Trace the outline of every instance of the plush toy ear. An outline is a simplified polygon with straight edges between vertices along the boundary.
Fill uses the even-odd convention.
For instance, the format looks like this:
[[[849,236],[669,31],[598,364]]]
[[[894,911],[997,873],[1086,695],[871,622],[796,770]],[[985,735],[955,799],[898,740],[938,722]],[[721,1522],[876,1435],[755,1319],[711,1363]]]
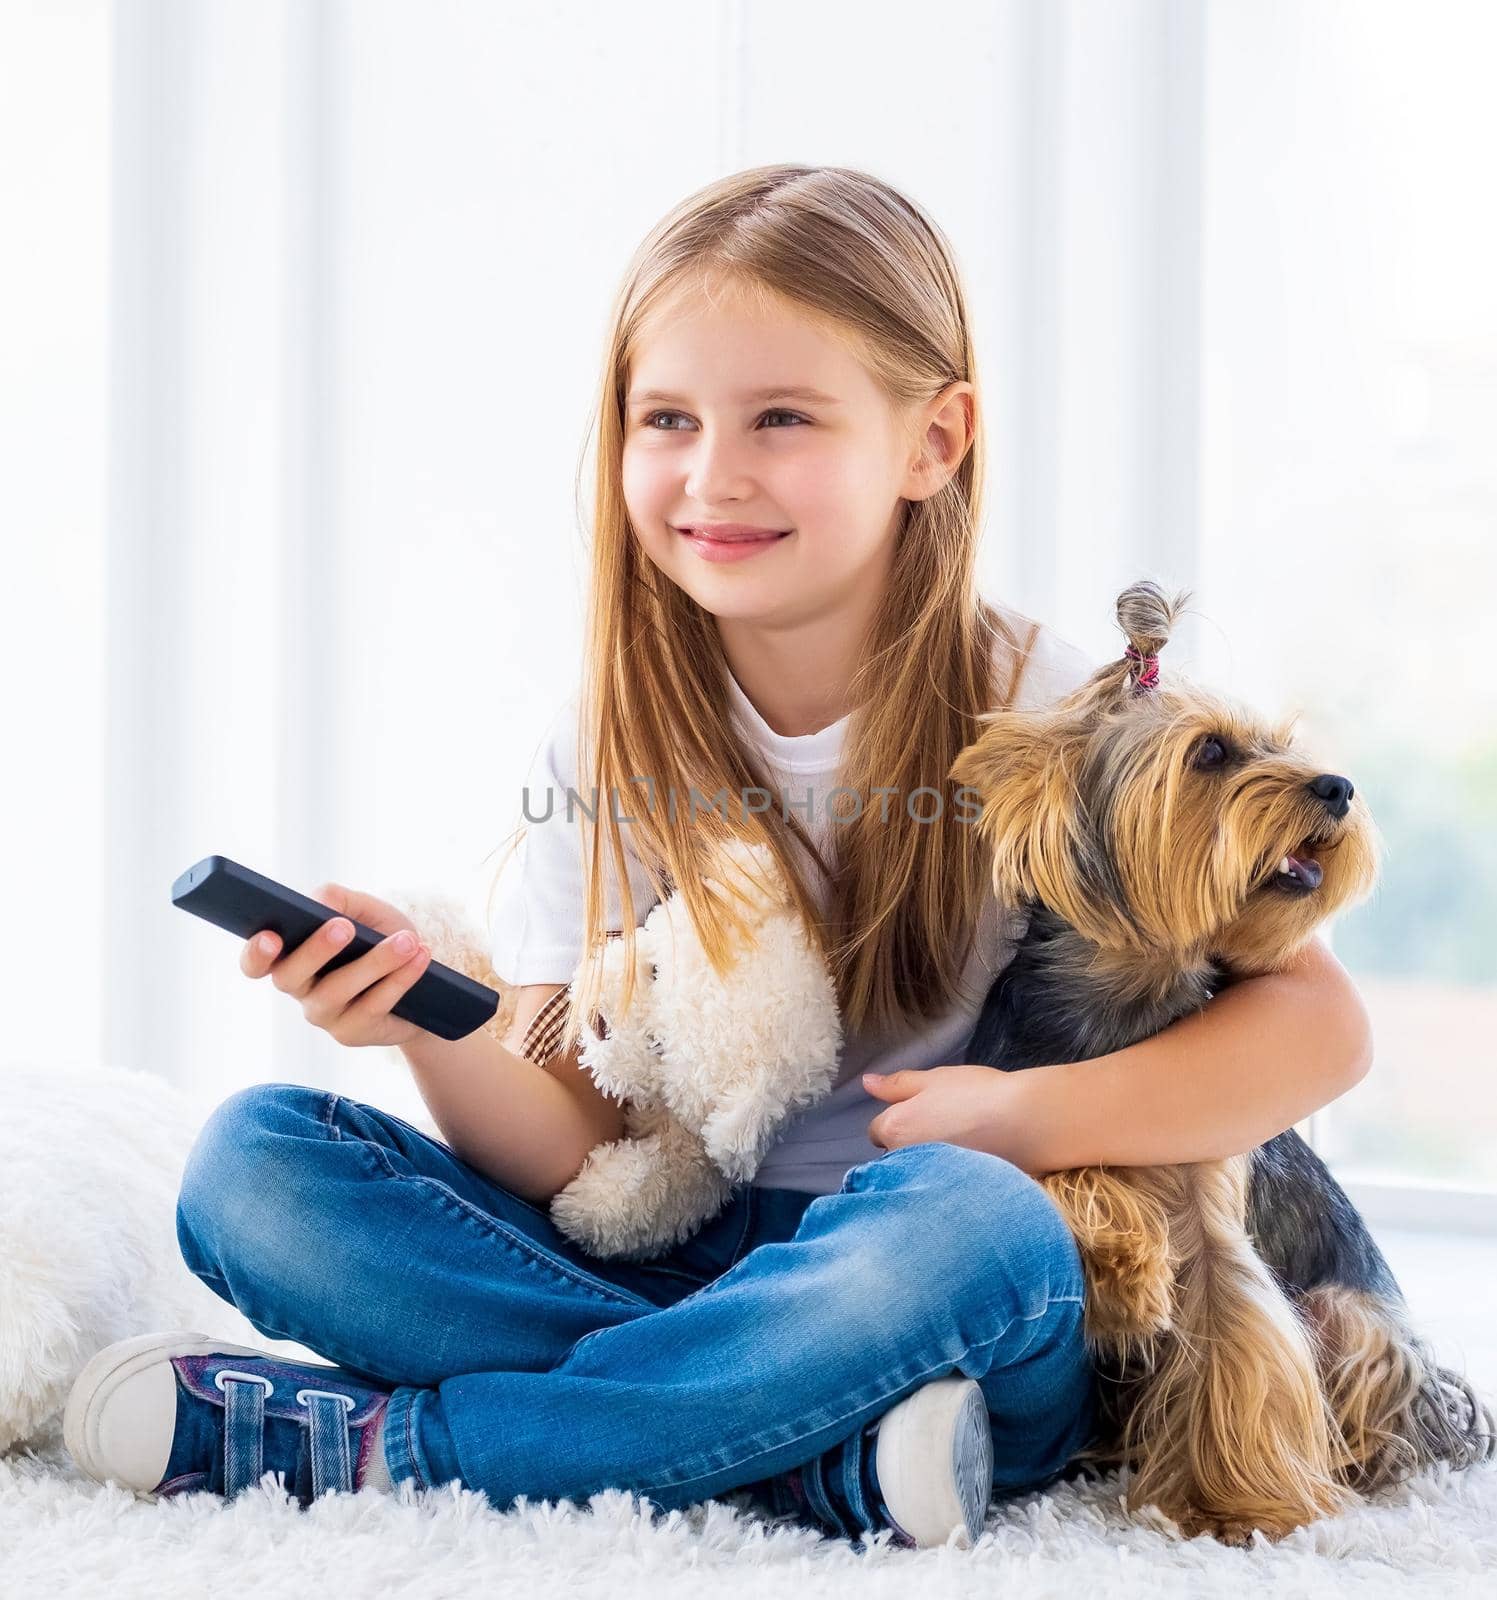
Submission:
[[[607,938],[599,959],[601,963],[596,1019],[581,1021],[579,1058],[603,1093],[620,1100],[634,1099],[642,1105],[649,1105],[655,1070],[655,1040],[652,1032],[654,971],[663,908],[654,906],[635,935],[633,955],[633,998],[628,1008],[622,999],[629,970],[622,939]],[[585,957],[573,981],[574,987],[582,983],[589,960]]]
[[[735,893],[745,896],[749,904],[761,914],[778,909],[788,903],[789,893],[772,851],[766,846],[731,838],[718,848],[718,859],[702,878],[705,885],[726,889],[731,880]]]
[[[500,996],[499,1006],[483,1027],[495,1039],[503,1042],[513,1021],[515,1006],[515,987],[497,975],[490,964],[489,941],[458,900],[446,892],[423,887],[410,893],[392,892],[385,897],[411,920],[435,960],[496,991]],[[393,1055],[399,1055],[394,1047],[388,1047]]]

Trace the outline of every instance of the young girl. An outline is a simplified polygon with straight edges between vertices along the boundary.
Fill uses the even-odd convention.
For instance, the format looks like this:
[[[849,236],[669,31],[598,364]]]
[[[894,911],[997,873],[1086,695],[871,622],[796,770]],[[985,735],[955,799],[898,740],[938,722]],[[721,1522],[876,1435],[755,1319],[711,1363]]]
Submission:
[[[963,291],[947,240],[913,202],[861,171],[786,165],[733,174],[686,200],[644,240],[619,293],[603,371],[587,657],[531,771],[521,871],[502,876],[493,966],[519,993],[504,1049],[482,1032],[454,1045],[389,1016],[426,960],[400,952],[396,909],[330,884],[318,896],[391,936],[358,961],[324,975],[345,916],[287,956],[246,945],[242,969],[299,998],[309,1019],[346,1044],[400,1044],[446,1144],[377,1108],[300,1085],[262,1084],[228,1098],[203,1128],[182,1180],[177,1233],[187,1265],[266,1335],[301,1341],[338,1365],[299,1364],[181,1330],[144,1336],[104,1350],[80,1376],[68,1405],[68,1441],[83,1470],[155,1496],[199,1488],[230,1495],[275,1468],[302,1505],[329,1487],[466,1484],[498,1505],[627,1489],[668,1510],[734,1492],[845,1537],[882,1529],[916,1546],[975,1537],[989,1499],[1052,1482],[1092,1436],[1095,1377],[1082,1339],[1082,1269],[1074,1241],[1035,1175],[1076,1165],[1200,1161],[1251,1148],[1344,1092],[1368,1064],[1366,1017],[1343,971],[1319,945],[1289,974],[1246,981],[1150,1041],[1092,1062],[1012,1075],[962,1063],[961,1046],[1019,928],[994,902],[980,842],[946,776],[985,713],[1054,702],[1094,666],[1047,630],[976,594],[983,423]],[[624,1118],[577,1063],[578,1028],[597,998],[597,965],[567,985],[610,933],[630,941],[653,901],[678,888],[719,971],[728,967],[736,913],[701,887],[715,848],[732,834],[770,845],[835,977],[847,1041],[835,1090],[794,1122],[722,1212],[667,1255],[638,1264],[589,1258],[552,1226],[545,1205]],[[594,827],[567,794],[600,797]],[[690,803],[727,791],[729,811]]]

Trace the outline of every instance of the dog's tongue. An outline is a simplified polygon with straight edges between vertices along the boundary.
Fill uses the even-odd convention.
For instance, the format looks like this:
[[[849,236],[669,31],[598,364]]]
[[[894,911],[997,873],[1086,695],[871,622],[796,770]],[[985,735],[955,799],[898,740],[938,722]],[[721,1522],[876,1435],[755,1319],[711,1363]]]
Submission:
[[[1280,870],[1310,889],[1318,887],[1322,880],[1323,871],[1319,862],[1312,858],[1300,858],[1292,854],[1287,854]]]

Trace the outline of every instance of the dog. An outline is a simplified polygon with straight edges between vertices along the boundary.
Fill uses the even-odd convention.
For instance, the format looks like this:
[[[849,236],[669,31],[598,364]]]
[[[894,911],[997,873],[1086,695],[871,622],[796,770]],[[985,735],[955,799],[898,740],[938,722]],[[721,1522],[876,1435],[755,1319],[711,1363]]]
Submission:
[[[1371,815],[1347,778],[1322,770],[1293,747],[1292,733],[1188,685],[1160,685],[1158,657],[1187,598],[1139,582],[1119,596],[1116,615],[1128,647],[1050,713],[992,713],[949,774],[976,792],[998,900],[1029,910],[1028,930],[985,998],[964,1060],[1010,1071],[1084,1060],[1131,1045],[1201,1007],[1233,980],[1284,969],[1330,915],[1371,893],[1381,851]],[[1493,1413],[1463,1378],[1441,1367],[1413,1329],[1400,1287],[1354,1206],[1315,1152],[1291,1129],[1243,1156],[1177,1166],[1082,1168],[1042,1177],[1079,1243],[1086,1270],[1085,1333],[1099,1379],[1102,1423],[1081,1459],[1128,1468],[1127,1507],[1154,1504],[1189,1537],[1204,1531],[1229,1544],[1249,1544],[1255,1529],[1274,1539],[1438,1461],[1462,1468],[1493,1454]]]

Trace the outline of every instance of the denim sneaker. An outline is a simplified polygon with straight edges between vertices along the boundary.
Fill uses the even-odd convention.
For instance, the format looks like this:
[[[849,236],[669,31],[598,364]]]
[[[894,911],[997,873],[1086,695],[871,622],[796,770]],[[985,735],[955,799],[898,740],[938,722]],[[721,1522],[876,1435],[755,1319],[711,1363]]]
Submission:
[[[942,1546],[956,1533],[959,1548],[970,1548],[982,1531],[992,1486],[992,1434],[985,1401],[977,1381],[955,1374],[923,1384],[854,1436],[799,1467],[768,1481],[770,1506],[778,1514],[798,1515],[838,1537],[855,1538],[864,1532],[890,1528],[895,1545],[907,1548]]]
[[[114,1481],[150,1502],[203,1489],[231,1500],[271,1470],[283,1474],[283,1486],[303,1507],[328,1490],[352,1492],[364,1482],[367,1459],[392,1393],[334,1366],[288,1361],[189,1329],[139,1335],[104,1347],[84,1367],[70,1390],[64,1413],[64,1441],[80,1472],[97,1482]]]

